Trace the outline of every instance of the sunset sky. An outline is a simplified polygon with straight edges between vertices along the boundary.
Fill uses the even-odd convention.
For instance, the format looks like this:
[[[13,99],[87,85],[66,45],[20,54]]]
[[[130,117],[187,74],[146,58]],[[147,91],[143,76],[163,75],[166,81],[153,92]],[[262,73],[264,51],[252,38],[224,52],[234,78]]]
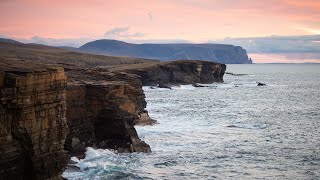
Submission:
[[[204,42],[209,40],[222,39],[226,37],[254,37],[276,35],[288,36],[289,35],[305,35],[320,34],[320,0],[314,0],[217,0],[89,0],[0,0],[0,10],[1,14],[0,19],[1,24],[0,29],[0,35],[3,37],[10,37],[24,39],[39,37],[59,39],[98,39],[105,38],[125,40],[185,40],[193,42]]]

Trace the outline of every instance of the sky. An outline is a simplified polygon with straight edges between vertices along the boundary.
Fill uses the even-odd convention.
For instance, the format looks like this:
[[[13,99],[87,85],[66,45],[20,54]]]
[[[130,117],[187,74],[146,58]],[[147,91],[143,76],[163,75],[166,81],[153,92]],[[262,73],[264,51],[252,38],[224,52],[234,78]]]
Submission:
[[[205,42],[230,37],[234,38],[253,37],[262,37],[274,35],[284,36],[320,34],[320,0],[221,0],[89,0],[0,0],[0,36],[18,39],[29,39],[54,42],[61,41],[78,46],[82,43],[95,39],[115,39],[133,42]]]
[[[244,47],[256,63],[274,62],[275,58],[279,62],[320,62],[320,0],[0,0],[0,37],[9,38],[28,43],[36,43],[57,46],[68,46],[79,47],[87,42],[99,39],[115,39],[135,43],[218,43],[238,45]],[[302,55],[293,53],[305,53]]]
[[[318,53],[248,53],[249,57],[252,58],[254,63],[320,63],[320,54]]]

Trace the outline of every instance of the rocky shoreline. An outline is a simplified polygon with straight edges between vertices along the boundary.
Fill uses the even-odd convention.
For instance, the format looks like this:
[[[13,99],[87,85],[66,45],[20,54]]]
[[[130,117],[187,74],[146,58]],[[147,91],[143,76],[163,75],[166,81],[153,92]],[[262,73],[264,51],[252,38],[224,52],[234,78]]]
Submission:
[[[0,179],[62,179],[62,174],[71,156],[83,157],[86,147],[105,148],[114,150],[119,153],[126,152],[151,152],[151,147],[139,138],[133,125],[146,125],[156,123],[149,116],[145,109],[146,105],[145,96],[142,89],[143,85],[164,83],[175,84],[186,84],[222,82],[226,66],[222,64],[204,61],[179,61],[167,63],[151,63],[143,68],[110,71],[110,68],[89,67],[87,68],[54,63],[50,65],[26,60],[16,60],[0,59],[0,124],[0,155]]]

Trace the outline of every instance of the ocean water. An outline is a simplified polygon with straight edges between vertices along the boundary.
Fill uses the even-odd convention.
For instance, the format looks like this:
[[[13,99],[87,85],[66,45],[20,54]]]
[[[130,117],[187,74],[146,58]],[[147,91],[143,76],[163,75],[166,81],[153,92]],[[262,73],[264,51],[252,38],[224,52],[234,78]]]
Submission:
[[[67,169],[63,176],[72,179],[320,179],[320,64],[254,64],[250,65],[227,65],[227,72],[242,74],[248,74],[241,76],[235,76],[227,74],[224,77],[225,83],[219,84],[211,84],[203,88],[196,88],[189,85],[177,87],[172,90],[166,89],[152,89],[148,87],[144,87],[147,103],[147,109],[151,117],[160,123],[153,126],[136,127],[140,137],[152,147],[152,153],[116,154],[108,150],[96,150],[88,147],[86,159],[80,160],[73,158],[78,169]],[[257,86],[257,82],[267,83],[267,86]]]

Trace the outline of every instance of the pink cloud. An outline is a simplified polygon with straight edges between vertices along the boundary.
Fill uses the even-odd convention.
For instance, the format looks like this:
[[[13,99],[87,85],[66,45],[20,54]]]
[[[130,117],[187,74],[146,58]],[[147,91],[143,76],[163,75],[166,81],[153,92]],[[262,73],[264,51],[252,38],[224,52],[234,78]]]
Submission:
[[[80,37],[97,38],[101,38],[105,32],[115,27],[130,27],[130,31],[145,34],[144,38],[155,39],[186,39],[196,41],[204,41],[210,39],[217,39],[229,36],[234,37],[243,37],[273,35],[298,35],[308,33],[302,29],[293,28],[297,25],[310,28],[317,29],[319,25],[320,14],[319,10],[320,2],[308,0],[270,0],[266,1],[246,0],[236,0],[232,1],[216,0],[138,0],[134,1],[98,0],[50,0],[6,0],[0,2],[0,9],[1,13],[0,20],[2,24],[0,28],[0,34],[8,35],[18,37],[26,37],[39,36],[51,38],[75,38]]]

